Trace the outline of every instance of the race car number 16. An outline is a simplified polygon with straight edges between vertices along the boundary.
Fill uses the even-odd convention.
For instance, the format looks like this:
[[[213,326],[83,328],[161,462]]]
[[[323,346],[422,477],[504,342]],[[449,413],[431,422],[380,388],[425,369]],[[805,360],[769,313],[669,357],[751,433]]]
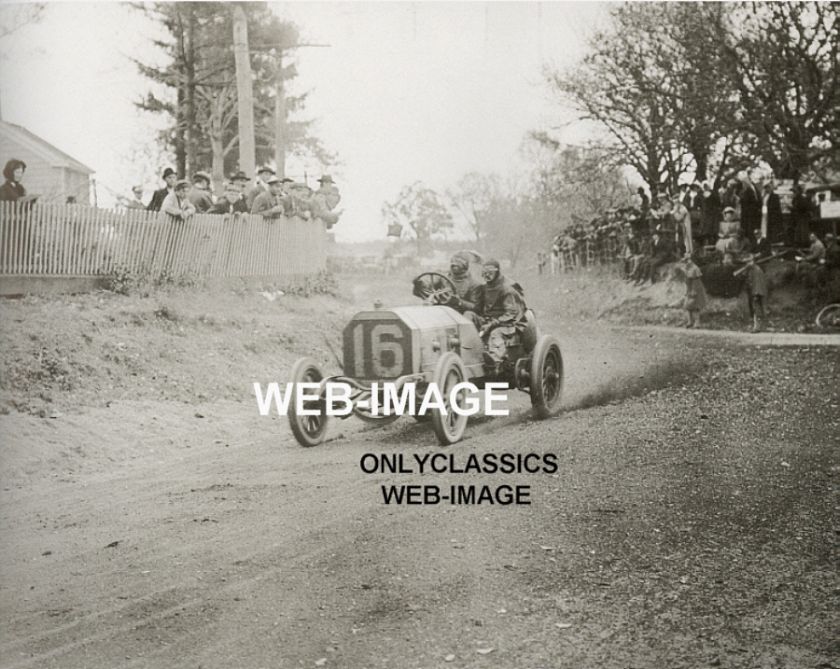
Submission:
[[[345,332],[345,354],[346,366],[345,372],[359,378],[393,378],[403,374],[407,356],[406,346],[408,342],[405,333],[399,323],[387,323],[371,321],[356,321],[350,325],[349,332]],[[347,343],[352,344],[349,352]],[[350,342],[346,341],[349,334]]]

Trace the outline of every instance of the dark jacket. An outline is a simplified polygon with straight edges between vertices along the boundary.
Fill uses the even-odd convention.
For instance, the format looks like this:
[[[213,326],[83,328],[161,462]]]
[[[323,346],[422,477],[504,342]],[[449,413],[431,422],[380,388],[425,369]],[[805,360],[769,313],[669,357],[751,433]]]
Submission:
[[[451,271],[446,275],[452,282],[456,289],[458,299],[452,306],[462,313],[468,310],[474,311],[483,285],[478,282],[467,272],[460,276],[454,275]]]
[[[722,206],[719,194],[713,190],[708,197],[703,197],[702,203],[701,228],[703,234],[709,237],[715,237],[718,232],[718,224],[722,217]]]
[[[212,198],[208,192],[199,188],[193,186],[188,194],[188,199],[195,206],[197,214],[209,211],[213,206]]]
[[[762,200],[754,185],[752,187],[744,186],[741,191],[740,198],[740,220],[742,228],[747,235],[752,235],[753,230],[760,227],[761,223],[761,218]]]
[[[146,208],[149,211],[160,211],[164,200],[170,191],[167,187],[165,187],[154,192],[151,200]]]
[[[520,321],[524,318],[526,307],[523,296],[505,277],[500,274],[493,282],[482,284],[476,304],[476,313],[483,318],[495,320],[499,322],[513,324]]]
[[[244,197],[240,197],[236,202],[231,203],[223,196],[216,204],[211,207],[208,213],[215,214],[224,214],[245,213],[249,213]]]
[[[775,238],[781,234],[783,230],[783,222],[781,204],[779,195],[775,193],[770,193],[767,202],[767,235],[771,238]],[[763,197],[762,199],[762,208],[763,206]]]
[[[25,188],[20,183],[13,181],[7,180],[0,188],[0,201],[9,201],[14,202],[26,195]]]

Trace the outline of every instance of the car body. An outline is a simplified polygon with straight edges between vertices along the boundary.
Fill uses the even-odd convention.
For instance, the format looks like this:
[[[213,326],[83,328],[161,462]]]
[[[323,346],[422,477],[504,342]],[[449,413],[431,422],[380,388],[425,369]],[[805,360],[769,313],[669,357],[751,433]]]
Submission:
[[[469,382],[479,388],[489,381],[504,382],[510,387],[529,392],[536,415],[544,419],[559,412],[563,377],[563,366],[559,343],[550,335],[536,336],[533,342],[518,335],[512,337],[506,364],[488,365],[484,341],[473,321],[452,308],[438,304],[424,304],[357,312],[344,328],[341,365],[344,373],[326,376],[311,358],[303,358],[297,362],[291,373],[293,383],[319,383],[319,400],[311,400],[306,407],[322,411],[320,416],[303,416],[290,409],[289,416],[293,432],[300,445],[315,446],[324,440],[329,417],[323,410],[325,389],[329,382],[348,383],[356,390],[353,396],[353,414],[366,421],[383,424],[397,420],[397,415],[378,415],[370,411],[370,394],[384,382],[391,382],[398,388],[409,381],[421,389],[434,382],[445,396],[458,383]],[[468,418],[451,411],[432,409],[428,416],[439,442],[443,444],[455,443],[462,438]]]

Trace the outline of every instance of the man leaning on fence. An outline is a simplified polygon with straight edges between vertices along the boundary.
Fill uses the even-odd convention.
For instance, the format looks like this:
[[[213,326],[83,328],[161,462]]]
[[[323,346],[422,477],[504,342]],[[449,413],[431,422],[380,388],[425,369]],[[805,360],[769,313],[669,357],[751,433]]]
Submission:
[[[282,193],[283,183],[277,176],[273,176],[266,181],[269,190],[257,194],[252,204],[251,213],[255,215],[260,215],[266,218],[271,219],[284,216],[290,205],[289,198]]]
[[[182,221],[188,219],[196,213],[196,208],[189,200],[187,193],[191,183],[187,180],[176,181],[173,191],[164,198],[161,209],[166,214],[169,221]]]

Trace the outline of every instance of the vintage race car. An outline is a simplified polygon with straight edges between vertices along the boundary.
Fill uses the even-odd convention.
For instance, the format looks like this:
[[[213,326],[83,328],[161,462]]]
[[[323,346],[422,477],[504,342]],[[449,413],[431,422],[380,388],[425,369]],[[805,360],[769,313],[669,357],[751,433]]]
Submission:
[[[445,275],[427,271],[414,279],[415,293],[424,298],[424,304],[358,312],[343,330],[342,374],[327,377],[312,358],[301,358],[293,367],[290,380],[294,384],[318,384],[316,392],[299,406],[292,402],[288,413],[293,434],[302,446],[315,446],[325,439],[328,423],[326,388],[328,383],[345,383],[352,387],[352,414],[368,422],[387,424],[397,419],[399,415],[386,415],[370,410],[374,381],[380,394],[383,383],[390,382],[397,390],[407,383],[414,383],[417,398],[431,382],[439,388],[446,408],[432,408],[428,414],[415,416],[418,421],[429,419],[440,444],[454,444],[463,437],[469,417],[452,410],[451,399],[459,394],[450,392],[458,383],[469,382],[480,388],[489,382],[500,382],[529,393],[535,415],[540,418],[552,417],[560,411],[563,380],[563,361],[559,343],[554,336],[539,334],[533,313],[529,311],[526,322],[509,340],[503,362],[489,363],[485,350],[489,332],[479,332],[472,320],[446,305],[455,293],[455,288]]]

